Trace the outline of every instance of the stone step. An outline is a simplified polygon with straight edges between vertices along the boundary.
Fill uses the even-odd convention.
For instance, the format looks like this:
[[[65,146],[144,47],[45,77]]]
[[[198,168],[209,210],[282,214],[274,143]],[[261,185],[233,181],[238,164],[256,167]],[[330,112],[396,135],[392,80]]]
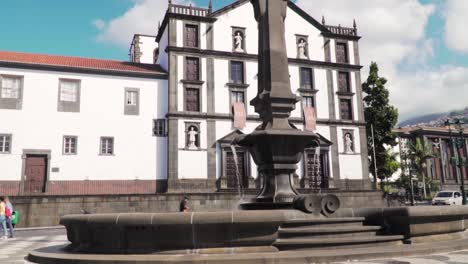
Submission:
[[[393,245],[401,245],[404,238],[405,237],[401,235],[393,236],[377,236],[373,236],[361,237],[351,237],[329,238],[295,238],[277,239],[272,245],[276,247],[281,250],[298,250],[314,248],[355,248],[372,246]]]
[[[327,226],[331,227],[352,226],[362,226],[365,218],[357,217],[346,217],[344,218],[327,218],[305,219],[295,219],[289,220],[282,224],[283,228],[293,227],[308,226],[323,226],[321,227]]]
[[[335,227],[323,226],[305,226],[299,227],[280,228],[278,234],[279,238],[308,237],[312,238],[320,236],[329,238],[334,237],[341,237],[364,236],[369,236],[376,235],[379,230],[381,230],[381,226],[339,226]]]

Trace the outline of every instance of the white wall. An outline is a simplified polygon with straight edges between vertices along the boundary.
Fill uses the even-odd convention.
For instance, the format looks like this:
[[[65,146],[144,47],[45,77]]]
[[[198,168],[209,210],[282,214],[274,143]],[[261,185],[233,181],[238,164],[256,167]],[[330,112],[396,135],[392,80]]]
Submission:
[[[358,128],[354,127],[337,127],[337,134],[339,158],[340,169],[340,173],[341,179],[362,179],[363,177],[362,165],[361,154],[361,149],[359,132]],[[348,130],[352,130],[354,137],[354,154],[344,154],[343,129]]]
[[[83,74],[0,68],[0,74],[24,75],[24,84],[22,110],[10,110],[0,109],[0,118],[1,122],[0,133],[12,133],[12,154],[0,154],[1,180],[21,180],[22,154],[24,149],[52,150],[50,167],[59,168],[59,172],[50,173],[50,180],[103,180],[166,179],[166,153],[167,143],[166,138],[157,138],[152,136],[152,120],[156,118],[164,118],[167,111],[167,80],[162,80]],[[81,79],[81,101],[79,113],[66,113],[57,111],[57,103],[59,78]],[[127,87],[140,89],[140,113],[137,117],[124,115],[124,89]],[[77,155],[69,156],[62,155],[62,141],[64,135],[78,136]],[[114,136],[115,147],[113,156],[99,156],[100,136]]]
[[[145,36],[141,35],[139,36],[140,42],[140,52],[142,53],[140,59],[140,63],[153,64],[154,64],[154,50],[158,47],[158,43],[156,43],[156,37],[154,36]]]

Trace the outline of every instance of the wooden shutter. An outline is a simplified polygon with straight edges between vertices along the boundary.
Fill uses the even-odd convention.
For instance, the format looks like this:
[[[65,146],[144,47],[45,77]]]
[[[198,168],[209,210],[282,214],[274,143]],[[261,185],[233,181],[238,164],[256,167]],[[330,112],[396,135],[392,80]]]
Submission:
[[[186,76],[187,80],[192,80],[198,81],[199,79],[199,59],[197,58],[187,58],[186,61]]]
[[[301,88],[312,89],[312,69],[308,68],[301,68]]]
[[[339,72],[338,75],[338,85],[339,91],[344,92],[350,92],[349,77],[349,72]]]
[[[186,25],[185,28],[185,43],[184,43],[186,47],[198,47],[198,26],[194,25]]]
[[[193,88],[186,88],[186,110],[189,111],[199,112],[200,111],[199,96],[199,89]]]
[[[238,188],[238,178],[236,172],[236,166],[234,160],[234,156],[232,152],[226,152],[226,167],[227,187],[230,188]],[[244,161],[245,156],[243,152],[237,152],[238,160],[239,176],[244,187],[245,171],[245,159]]]
[[[348,63],[347,44],[345,43],[337,43],[336,48],[336,61],[339,63]]]
[[[352,120],[352,108],[351,99],[341,99],[340,102],[340,106],[341,118],[344,120]]]
[[[244,76],[243,63],[241,62],[231,62],[231,78],[233,83],[241,84],[244,83]]]

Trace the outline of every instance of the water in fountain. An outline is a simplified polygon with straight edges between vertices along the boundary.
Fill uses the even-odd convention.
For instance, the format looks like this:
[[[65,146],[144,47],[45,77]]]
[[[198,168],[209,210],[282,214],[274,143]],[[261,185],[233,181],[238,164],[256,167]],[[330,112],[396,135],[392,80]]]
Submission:
[[[240,201],[243,200],[243,191],[242,180],[240,176],[239,166],[237,153],[235,145],[231,144],[230,147],[233,154],[234,164],[235,162],[235,168],[237,180],[237,184],[239,199]]]
[[[318,146],[315,148],[314,159],[314,174],[313,176],[315,177],[314,181],[309,184],[312,185],[315,183],[316,186],[313,187],[319,189],[319,194],[321,191],[321,187],[320,189],[321,184],[320,165],[320,146]]]

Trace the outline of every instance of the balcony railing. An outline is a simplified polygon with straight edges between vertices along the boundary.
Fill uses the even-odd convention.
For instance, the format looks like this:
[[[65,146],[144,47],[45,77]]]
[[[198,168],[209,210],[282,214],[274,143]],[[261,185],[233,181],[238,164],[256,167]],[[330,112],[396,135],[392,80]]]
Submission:
[[[339,35],[352,36],[357,36],[357,29],[355,28],[350,28],[338,26],[332,26],[326,25],[326,27],[331,33]]]
[[[204,17],[208,15],[210,10],[208,9],[190,6],[178,5],[173,4],[169,5],[169,11],[170,13],[186,15],[197,16]]]

